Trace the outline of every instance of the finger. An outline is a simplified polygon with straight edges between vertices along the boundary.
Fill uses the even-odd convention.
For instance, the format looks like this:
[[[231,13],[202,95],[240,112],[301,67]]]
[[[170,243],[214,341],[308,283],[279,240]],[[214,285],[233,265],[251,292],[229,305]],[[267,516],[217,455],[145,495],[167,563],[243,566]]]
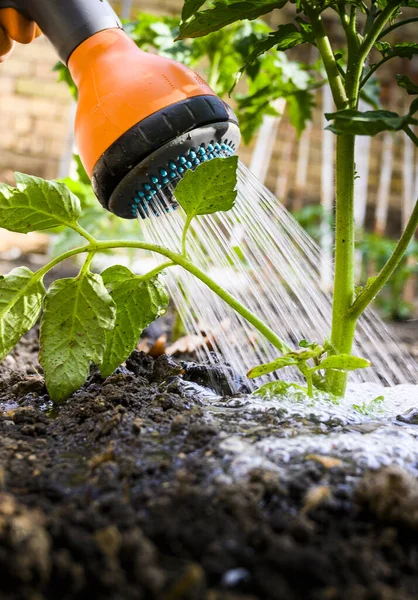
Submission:
[[[38,34],[39,29],[35,23],[27,19],[13,8],[6,8],[4,9],[0,9],[0,25],[7,33],[11,39],[23,44],[27,44],[33,41]]]
[[[0,26],[0,63],[5,61],[11,53],[13,49],[14,45],[14,41],[8,36],[4,30]]]

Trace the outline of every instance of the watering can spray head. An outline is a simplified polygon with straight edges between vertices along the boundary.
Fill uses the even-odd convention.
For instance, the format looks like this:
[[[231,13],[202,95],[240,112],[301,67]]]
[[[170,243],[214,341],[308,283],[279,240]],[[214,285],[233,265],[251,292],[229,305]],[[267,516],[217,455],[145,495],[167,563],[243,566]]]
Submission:
[[[233,112],[195,72],[175,61],[141,51],[122,29],[118,18],[106,0],[0,0],[0,24],[16,41],[29,41],[19,39],[19,28],[22,22],[35,22],[52,42],[63,62],[67,64],[78,89],[79,95],[75,126],[75,138],[82,162],[92,182],[93,189],[103,207],[123,218],[147,217],[158,214],[159,210],[153,200],[161,190],[167,202],[167,211],[174,206],[173,189],[187,170],[196,168],[200,163],[216,157],[224,157],[234,154],[239,144],[240,136],[237,119]]]

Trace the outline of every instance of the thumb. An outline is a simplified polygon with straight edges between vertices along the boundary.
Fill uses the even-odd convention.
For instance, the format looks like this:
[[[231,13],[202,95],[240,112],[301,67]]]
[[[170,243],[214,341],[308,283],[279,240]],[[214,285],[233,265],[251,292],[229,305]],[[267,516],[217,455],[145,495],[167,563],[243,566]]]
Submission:
[[[4,30],[0,26],[0,63],[4,62],[8,57],[12,51],[15,43],[11,39]]]

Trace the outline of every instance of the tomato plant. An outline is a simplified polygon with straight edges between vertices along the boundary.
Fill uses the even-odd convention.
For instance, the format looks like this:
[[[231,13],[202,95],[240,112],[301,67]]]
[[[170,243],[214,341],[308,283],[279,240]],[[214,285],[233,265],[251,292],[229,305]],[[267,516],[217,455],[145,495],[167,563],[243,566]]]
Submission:
[[[346,1],[336,0],[295,0],[296,14],[256,44],[240,71],[245,72],[265,52],[275,48],[278,55],[298,45],[307,44],[316,47],[327,83],[330,87],[336,108],[335,112],[325,115],[330,124],[328,128],[337,135],[335,165],[335,267],[332,324],[329,342],[330,352],[340,355],[351,355],[357,320],[387,281],[399,263],[416,230],[418,222],[418,202],[403,234],[388,260],[376,276],[370,279],[365,287],[356,294],[354,264],[355,236],[354,199],[355,163],[354,159],[355,141],[358,135],[373,136],[383,131],[402,131],[418,146],[418,139],[413,129],[417,125],[418,99],[413,100],[405,115],[377,108],[375,94],[370,94],[368,87],[383,64],[398,57],[412,59],[418,55],[418,43],[391,44],[387,39],[394,30],[418,20],[418,16],[402,17],[402,7],[418,9],[418,0],[372,0],[368,2],[361,0]],[[245,2],[234,0],[185,0],[179,39],[205,36],[237,21],[254,19],[286,6],[287,0],[249,0]],[[338,49],[333,47],[322,17],[325,11],[332,11],[341,28],[344,42]],[[346,371],[329,369],[326,375],[326,388],[338,396],[344,395],[347,379]],[[418,94],[418,86],[403,73],[397,76],[397,83],[411,96]],[[282,74],[279,68],[265,93],[282,83]],[[373,106],[374,110],[360,111],[358,107],[361,96]],[[317,64],[313,62],[310,69],[317,69]]]
[[[253,40],[240,72],[248,72],[264,53],[276,48],[278,55],[299,44],[311,44],[318,49],[323,69],[316,64],[295,66],[283,59],[273,61],[274,71],[268,71],[269,82],[253,94],[262,107],[280,94],[293,97],[297,126],[301,129],[312,104],[311,90],[328,82],[337,110],[327,117],[337,138],[336,159],[335,273],[331,338],[322,344],[302,340],[297,349],[290,348],[262,321],[194,264],[188,255],[187,240],[190,223],[201,215],[230,210],[236,199],[237,157],[218,158],[202,164],[194,171],[188,171],[176,187],[176,197],[185,214],[182,248],[175,252],[154,244],[128,240],[98,240],[80,224],[81,210],[79,199],[64,184],[16,174],[16,187],[0,184],[0,220],[4,228],[21,233],[65,227],[86,240],[84,245],[62,253],[36,272],[21,266],[0,279],[0,359],[4,358],[24,334],[33,326],[41,312],[40,358],[51,399],[64,400],[86,380],[91,363],[98,365],[104,378],[125,360],[135,346],[141,331],[167,308],[167,295],[160,277],[162,271],[174,265],[181,266],[199,279],[243,317],[276,348],[280,356],[271,363],[254,367],[248,375],[254,378],[290,365],[298,368],[306,380],[308,393],[312,396],[314,387],[340,397],[344,394],[348,371],[369,366],[368,360],[350,355],[357,319],[385,284],[400,262],[416,230],[418,222],[418,202],[400,239],[380,271],[357,291],[354,284],[354,148],[356,135],[374,135],[382,131],[403,131],[418,145],[413,128],[417,124],[418,100],[414,100],[405,115],[382,110],[358,111],[358,102],[361,95],[375,103],[365,89],[381,64],[396,57],[411,58],[418,54],[418,44],[399,44],[392,46],[384,38],[395,29],[418,18],[401,19],[401,5],[418,8],[416,0],[389,2],[385,0],[346,2],[297,0],[295,19],[260,39]],[[179,38],[210,35],[237,21],[254,19],[286,4],[286,0],[215,0],[207,4],[204,0],[186,0],[183,12]],[[114,266],[99,274],[91,273],[90,264],[95,253],[115,248],[139,248],[159,254],[168,260],[145,275],[134,275],[126,267]],[[62,260],[84,253],[86,257],[77,277],[57,281],[46,291],[43,284],[44,275]],[[346,44],[342,51],[333,49],[321,17],[325,9],[336,11],[345,35]],[[418,93],[418,87],[403,74],[397,80],[410,96]],[[377,63],[367,60],[374,50],[383,56]]]

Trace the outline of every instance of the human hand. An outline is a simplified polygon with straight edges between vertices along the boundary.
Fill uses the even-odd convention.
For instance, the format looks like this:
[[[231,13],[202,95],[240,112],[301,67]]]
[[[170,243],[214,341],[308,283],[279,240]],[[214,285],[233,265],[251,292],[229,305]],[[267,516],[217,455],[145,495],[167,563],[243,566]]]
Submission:
[[[35,23],[29,20],[12,8],[0,9],[0,63],[5,61],[11,53],[16,42],[26,44],[32,41],[42,33]]]
[[[0,63],[4,62],[8,58],[12,51],[15,43],[8,35],[4,29],[0,27]]]

